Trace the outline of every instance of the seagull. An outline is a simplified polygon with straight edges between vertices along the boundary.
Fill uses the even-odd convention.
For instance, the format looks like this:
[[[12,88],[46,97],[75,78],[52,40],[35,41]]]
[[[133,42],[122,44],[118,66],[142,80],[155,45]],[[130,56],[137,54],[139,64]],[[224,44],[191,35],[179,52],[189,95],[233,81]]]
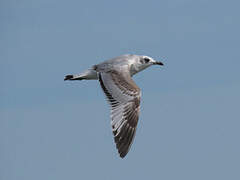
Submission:
[[[162,62],[154,60],[154,59],[148,56],[136,55],[122,55],[93,66],[89,69],[80,74],[72,75],[66,75],[64,80],[98,80],[102,89],[111,108],[111,125],[115,143],[116,143],[116,147],[121,158],[124,158],[129,151],[136,133],[136,130],[139,117],[140,109],[140,104],[141,92],[140,88],[136,85],[132,78],[132,76],[141,71],[153,65],[158,65],[163,66]]]

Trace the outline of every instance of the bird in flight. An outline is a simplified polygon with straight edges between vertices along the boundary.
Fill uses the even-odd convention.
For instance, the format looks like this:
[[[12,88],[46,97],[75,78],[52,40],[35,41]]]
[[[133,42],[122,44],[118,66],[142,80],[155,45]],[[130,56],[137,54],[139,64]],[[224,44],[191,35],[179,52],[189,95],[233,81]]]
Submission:
[[[132,78],[132,76],[141,71],[153,65],[158,65],[163,66],[162,62],[154,60],[154,59],[148,56],[132,55],[122,55],[93,66],[89,69],[80,74],[72,75],[66,75],[64,80],[98,80],[105,95],[111,107],[111,125],[115,143],[116,143],[116,147],[121,158],[124,158],[128,152],[135,136],[140,110],[140,104],[141,92],[140,88],[136,85]]]

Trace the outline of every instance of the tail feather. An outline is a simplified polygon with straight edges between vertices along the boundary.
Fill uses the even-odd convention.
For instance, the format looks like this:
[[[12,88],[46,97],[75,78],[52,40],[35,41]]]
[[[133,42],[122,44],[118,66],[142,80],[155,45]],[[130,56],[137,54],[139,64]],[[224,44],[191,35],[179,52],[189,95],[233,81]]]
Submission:
[[[96,80],[98,79],[97,72],[93,69],[89,69],[79,74],[73,75],[66,75],[64,79],[64,81],[69,80],[84,80],[82,79],[91,80]]]
[[[83,78],[78,76],[70,75],[66,75],[64,79],[64,81],[69,80],[81,80],[85,78]]]

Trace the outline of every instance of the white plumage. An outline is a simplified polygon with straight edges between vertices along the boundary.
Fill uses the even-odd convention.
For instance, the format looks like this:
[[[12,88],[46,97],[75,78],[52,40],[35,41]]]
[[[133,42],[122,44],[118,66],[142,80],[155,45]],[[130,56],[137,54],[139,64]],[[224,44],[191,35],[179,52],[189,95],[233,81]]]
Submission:
[[[124,55],[117,57],[96,65],[80,74],[76,75],[67,75],[64,80],[90,80],[92,79],[99,80],[101,86],[104,92],[111,107],[111,121],[112,129],[116,146],[121,158],[125,157],[128,152],[130,148],[134,138],[139,117],[141,92],[139,88],[132,79],[131,77],[135,74],[152,65],[163,65],[163,62],[156,61],[151,58],[147,56],[131,55]]]

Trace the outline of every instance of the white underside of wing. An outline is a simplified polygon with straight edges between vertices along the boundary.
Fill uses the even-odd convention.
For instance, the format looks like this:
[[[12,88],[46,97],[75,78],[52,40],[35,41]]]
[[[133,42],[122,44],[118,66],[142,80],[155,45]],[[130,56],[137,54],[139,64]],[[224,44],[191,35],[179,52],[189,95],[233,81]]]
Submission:
[[[137,123],[139,115],[140,91],[139,89],[131,79],[127,79],[124,77],[117,77],[116,74],[106,73],[99,73],[99,79],[100,83],[104,91],[111,106],[111,120],[112,130],[115,138],[115,142],[121,157],[124,157],[128,152],[135,134],[136,128]]]
[[[114,126],[113,130],[119,129],[118,128],[123,118],[123,111],[124,109],[123,105],[120,105],[116,108],[111,110],[111,120],[112,118],[111,124],[113,128]]]

